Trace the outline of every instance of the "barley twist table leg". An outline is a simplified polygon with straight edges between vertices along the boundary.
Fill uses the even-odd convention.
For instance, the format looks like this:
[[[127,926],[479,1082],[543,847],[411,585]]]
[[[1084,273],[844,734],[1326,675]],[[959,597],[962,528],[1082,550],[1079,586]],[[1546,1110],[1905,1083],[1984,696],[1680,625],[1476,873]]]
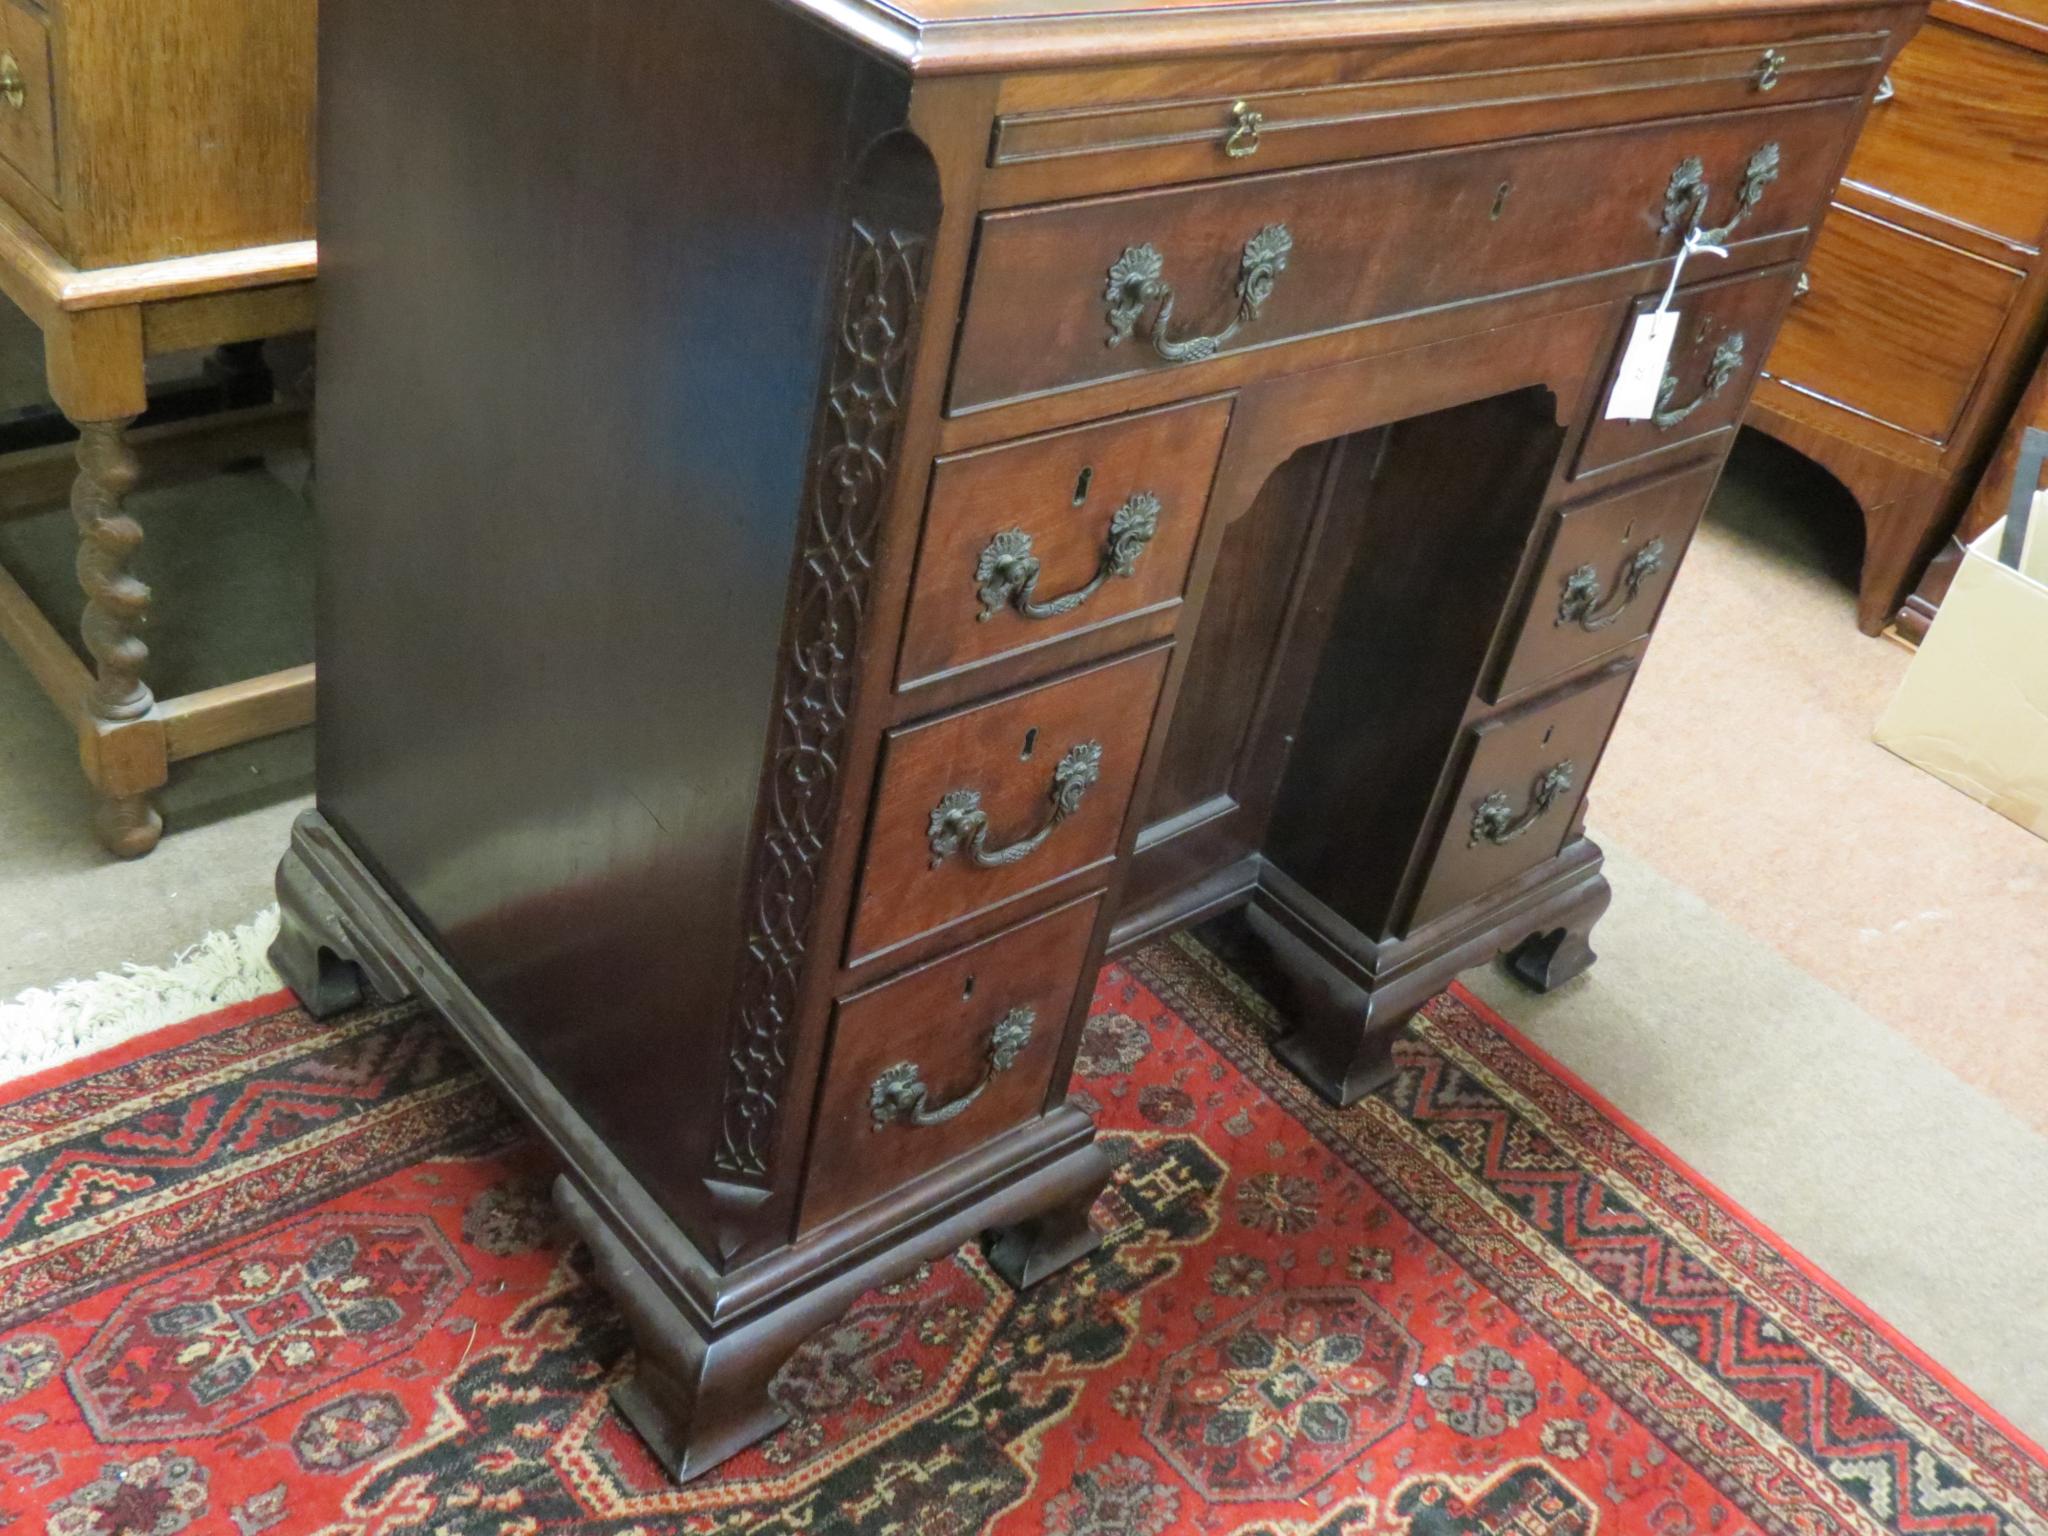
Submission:
[[[96,681],[88,704],[93,714],[106,720],[130,719],[147,713],[155,701],[141,674],[149,653],[138,632],[147,615],[150,591],[128,568],[144,536],[140,525],[124,511],[123,501],[138,479],[139,464],[125,437],[128,421],[81,422],[77,456],[79,472],[73,483],[71,506],[80,537],[76,573],[88,600],[81,626],[86,646],[95,663]]]

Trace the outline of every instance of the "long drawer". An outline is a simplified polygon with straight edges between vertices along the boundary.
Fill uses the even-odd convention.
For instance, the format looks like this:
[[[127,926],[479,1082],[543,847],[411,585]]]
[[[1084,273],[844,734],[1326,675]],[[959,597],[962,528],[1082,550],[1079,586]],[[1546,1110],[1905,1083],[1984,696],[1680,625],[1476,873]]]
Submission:
[[[1711,228],[1732,223],[1732,241],[1802,229],[1832,179],[1857,102],[1839,101],[1405,156],[986,215],[982,225],[949,394],[956,413],[1439,307],[1519,292],[1572,278],[1647,263],[1672,252],[1696,216]]]
[[[1945,442],[1963,415],[2026,274],[1844,207],[1836,207],[1824,225],[1807,269],[1808,291],[1792,305],[1769,360],[1769,373],[1783,383],[1934,443]]]
[[[1891,68],[1892,95],[1873,107],[1845,173],[1847,179],[2029,247],[2037,245],[2048,219],[2048,164],[2044,164],[2044,131],[2048,131],[2048,59],[2038,52],[1934,20],[1915,36]]]
[[[1112,860],[1150,729],[1170,647],[1160,646],[891,732],[885,742],[850,935],[850,960],[858,961]]]

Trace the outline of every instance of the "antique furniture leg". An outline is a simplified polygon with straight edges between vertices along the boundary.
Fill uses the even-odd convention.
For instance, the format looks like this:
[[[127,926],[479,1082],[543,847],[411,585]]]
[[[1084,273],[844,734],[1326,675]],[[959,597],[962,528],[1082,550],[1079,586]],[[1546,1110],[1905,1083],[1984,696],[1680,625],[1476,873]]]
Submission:
[[[1611,885],[1601,875],[1584,887],[1583,896],[1561,914],[1559,925],[1538,930],[1503,952],[1503,960],[1511,974],[1533,990],[1546,993],[1587,971],[1597,957],[1590,943],[1590,933],[1611,902]]]
[[[1089,1211],[1108,1181],[1112,1168],[1106,1155],[1094,1148],[1101,1165],[1100,1177],[1086,1183],[1064,1202],[1012,1225],[984,1234],[984,1250],[988,1263],[1014,1287],[1024,1289],[1097,1249],[1103,1236],[1092,1224]]]

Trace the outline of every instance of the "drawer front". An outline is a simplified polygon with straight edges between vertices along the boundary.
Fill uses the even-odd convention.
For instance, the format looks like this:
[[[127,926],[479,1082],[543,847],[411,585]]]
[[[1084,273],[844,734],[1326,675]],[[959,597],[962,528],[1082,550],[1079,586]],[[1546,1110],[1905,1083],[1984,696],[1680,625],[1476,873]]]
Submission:
[[[1963,415],[2026,274],[1839,206],[1823,226],[1807,268],[1808,290],[1793,304],[1767,363],[1767,372],[1781,382],[1937,444],[1946,442]]]
[[[1308,84],[1279,63],[1170,67],[1153,72],[1161,94],[1150,99],[1097,101],[1088,76],[1051,77],[1007,87],[990,146],[991,167],[1083,161],[1096,176],[1113,165],[1130,184],[1253,173],[1273,168],[1659,118],[1863,94],[1885,53],[1887,33],[1864,31],[1607,58],[1563,55],[1504,70],[1490,65],[1498,43],[1437,45],[1426,58],[1357,60],[1351,72],[1377,76]]]
[[[1573,471],[1580,476],[1622,465],[1733,427],[1739,420],[1769,344],[1794,291],[1798,269],[1782,265],[1751,274],[1691,284],[1679,290],[1672,303],[1681,317],[1653,417],[1638,420],[1608,419],[1603,415],[1626,346],[1618,344]],[[1642,297],[1632,309],[1632,318],[1655,309],[1659,296]],[[1622,327],[1624,345],[1634,325]]]
[[[1847,178],[1894,197],[2029,246],[2038,244],[2048,223],[2048,161],[2042,150],[2048,139],[2048,57],[2027,49],[1932,19],[1907,46],[1891,69],[1892,96],[1873,106],[1845,174]]]
[[[50,41],[47,25],[40,16],[10,0],[0,0],[0,48],[13,65],[11,72],[0,61],[0,155],[40,191],[55,201],[58,197],[54,98]]]
[[[842,1001],[834,1012],[802,1200],[802,1224],[808,1228],[854,1208],[1039,1114],[1045,1105],[1070,1010],[1078,992],[1101,897],[1094,894]]]
[[[1837,102],[1407,156],[983,216],[949,403],[956,412],[1142,372],[1196,365],[1207,358],[1655,260],[1674,251],[1700,205],[1692,171],[1705,186],[1704,217],[1712,227],[1736,220],[1730,240],[1803,229],[1818,215],[1857,103]]]
[[[939,460],[934,473],[898,672],[904,687],[1180,601],[1230,411],[1229,402],[1217,400],[1163,410]]]
[[[973,915],[1113,858],[1157,702],[1169,648],[1163,646],[889,733],[885,744],[850,937],[851,958],[856,961]]]
[[[1680,560],[1718,475],[1718,461],[1566,507],[1552,514],[1541,561],[1525,600],[1506,664],[1488,697],[1495,700],[1518,695],[1639,639],[1652,628]]]
[[[1467,735],[1458,787],[1431,867],[1408,926],[1410,931],[1503,884],[1557,854],[1571,830],[1591,776],[1633,674],[1632,664],[1623,664],[1476,726]]]

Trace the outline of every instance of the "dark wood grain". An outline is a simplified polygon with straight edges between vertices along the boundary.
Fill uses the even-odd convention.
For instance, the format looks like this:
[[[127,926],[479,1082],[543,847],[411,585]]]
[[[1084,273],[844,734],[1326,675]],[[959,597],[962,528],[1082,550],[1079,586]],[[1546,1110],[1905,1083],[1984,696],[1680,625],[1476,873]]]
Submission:
[[[1099,893],[1069,904],[842,1001],[834,1012],[804,1184],[801,1224],[812,1228],[939,1166],[1039,1112],[1048,1093],[1100,903]],[[900,1119],[878,1126],[873,1108],[873,1085],[892,1065],[914,1065],[932,1113],[982,1087],[965,1110],[939,1124],[917,1125]],[[1017,1008],[1031,1013],[1029,1043],[1008,1067],[989,1073],[988,1054],[992,1030]]]
[[[1287,339],[1519,291],[1672,252],[1684,230],[1660,230],[1671,172],[1689,156],[1702,159],[1718,220],[1729,218],[1745,166],[1766,143],[1779,145],[1780,174],[1737,233],[1744,240],[1804,227],[1817,197],[1831,184],[1855,102],[1694,119],[1626,134],[1609,130],[1255,177],[1207,187],[1101,199],[985,217],[950,396],[954,412],[1167,366],[1138,335],[1109,347],[1104,280],[1124,249],[1149,244],[1157,250],[1177,297],[1173,335],[1217,331],[1232,317],[1243,248],[1263,227],[1285,225],[1293,249],[1260,314],[1228,342],[1227,351],[1268,348]],[[1604,183],[1601,199],[1588,203],[1581,189],[1596,174]],[[1202,388],[1200,365],[1180,369]],[[1286,368],[1284,354],[1270,353],[1268,367]]]
[[[1151,724],[1168,652],[1156,648],[889,734],[874,794],[872,819],[848,944],[851,955],[859,959],[1106,863],[1113,857]],[[1099,779],[1033,853],[1000,867],[978,867],[964,850],[935,858],[931,837],[933,813],[950,793],[974,792],[987,818],[991,853],[1022,840],[1048,822],[1050,788],[1065,755],[1090,743],[1100,749]]]
[[[1521,599],[1521,610],[1496,679],[1489,685],[1488,696],[1496,701],[1517,695],[1633,642],[1650,631],[1676,576],[1678,562],[1704,509],[1719,469],[1710,462],[1597,496],[1557,511],[1548,520],[1540,562]],[[1566,598],[1575,573],[1590,567],[1598,586],[1582,605],[1568,608]],[[1630,571],[1653,545],[1658,551],[1652,568],[1632,582]]]
[[[937,676],[1179,602],[1231,408],[1226,400],[1163,410],[939,460],[934,470],[899,667],[900,686],[910,687]],[[991,541],[1013,531],[1027,537],[1040,570],[1031,598],[1041,606],[1082,589],[1098,576],[1114,514],[1137,495],[1157,502],[1157,527],[1125,576],[1112,575],[1072,611],[1048,617],[1026,616],[1013,601],[990,608],[981,600],[976,570]],[[1114,647],[1119,639],[1113,628],[1099,642]]]

